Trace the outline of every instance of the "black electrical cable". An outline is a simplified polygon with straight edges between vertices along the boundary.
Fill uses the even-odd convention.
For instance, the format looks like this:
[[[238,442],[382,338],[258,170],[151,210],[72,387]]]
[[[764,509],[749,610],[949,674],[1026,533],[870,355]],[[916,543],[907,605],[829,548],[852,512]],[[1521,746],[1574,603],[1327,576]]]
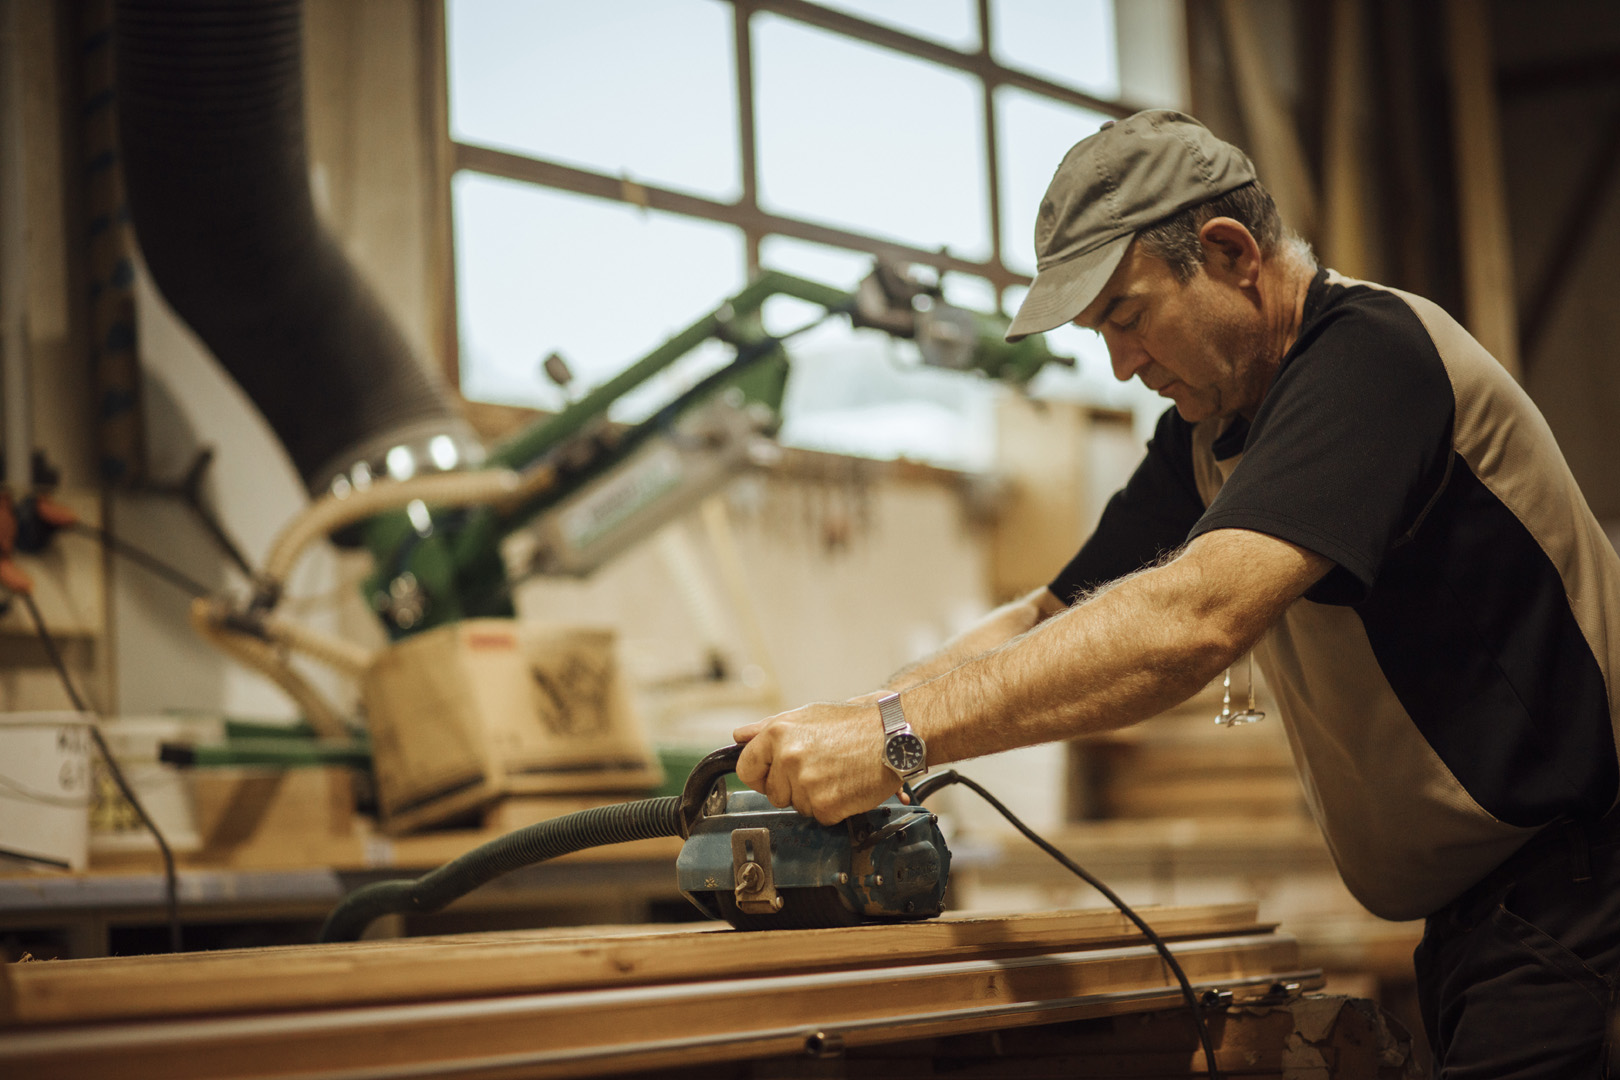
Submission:
[[[197,598],[210,595],[215,591],[176,569],[155,556],[118,538],[105,529],[82,522],[73,522],[65,528],[91,535],[111,550]]]
[[[97,723],[89,724],[91,735],[117,787],[133,808],[158,845],[164,865],[166,914],[171,952],[177,953],[183,951],[178,906],[178,883],[173,854],[165,838],[135,794],[116,761]],[[58,674],[69,699],[80,714],[90,712],[74,685],[54,638],[49,632],[33,597],[27,591],[14,594],[22,600],[32,620],[39,638]]]
[[[950,770],[929,779],[913,788],[912,801],[919,805],[932,793],[949,784],[961,784],[976,793],[1007,819],[1019,832],[1069,870],[1100,892],[1134,924],[1154,947],[1176,978],[1192,1016],[1206,1061],[1208,1077],[1212,1080],[1220,1080],[1212,1042],[1201,1006],[1184,971],[1163,940],[1139,915],[1105,884],[1069,858],[1055,846],[1036,833],[995,797],[975,781]]]

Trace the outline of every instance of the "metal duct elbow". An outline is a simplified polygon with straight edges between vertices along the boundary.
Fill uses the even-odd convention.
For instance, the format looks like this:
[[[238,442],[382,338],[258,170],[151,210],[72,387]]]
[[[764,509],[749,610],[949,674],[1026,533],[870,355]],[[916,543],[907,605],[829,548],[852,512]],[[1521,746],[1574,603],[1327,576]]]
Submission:
[[[461,460],[481,452],[441,385],[424,366],[316,214],[310,189],[305,138],[301,0],[118,0],[115,33],[121,150],[130,215],[145,261],[158,288],[264,414],[311,491],[319,491],[357,462],[374,460],[396,443],[417,444],[446,433],[459,445]]]

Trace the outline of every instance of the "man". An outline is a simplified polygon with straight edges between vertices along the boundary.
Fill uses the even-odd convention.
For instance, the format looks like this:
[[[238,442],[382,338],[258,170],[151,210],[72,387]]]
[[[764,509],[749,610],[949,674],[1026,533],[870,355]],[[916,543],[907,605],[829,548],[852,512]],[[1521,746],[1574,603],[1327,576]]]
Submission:
[[[1010,341],[1072,322],[1103,335],[1118,379],[1137,378],[1172,402],[1131,482],[1110,501],[1096,532],[1050,586],[1001,609],[878,692],[846,703],[809,705],[739,729],[742,781],[827,823],[871,807],[900,788],[908,724],[931,765],[1132,724],[1182,702],[1251,648],[1277,697],[1310,803],[1349,889],[1378,916],[1429,919],[1417,961],[1425,1018],[1441,1076],[1599,1076],[1609,1008],[1620,971],[1620,831],[1607,816],[1620,791],[1611,680],[1620,670],[1620,561],[1588,509],[1544,421],[1514,380],[1439,307],[1420,298],[1319,270],[1305,245],[1285,232],[1247,157],[1183,114],[1152,110],[1109,125],[1068,152],[1049,187],[1035,228],[1039,272],[1008,334]]]

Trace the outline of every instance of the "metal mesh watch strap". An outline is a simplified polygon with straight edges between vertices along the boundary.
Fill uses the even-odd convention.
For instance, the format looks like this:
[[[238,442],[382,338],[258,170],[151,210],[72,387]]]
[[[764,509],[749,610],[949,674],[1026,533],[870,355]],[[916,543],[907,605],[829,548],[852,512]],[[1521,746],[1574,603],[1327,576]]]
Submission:
[[[884,729],[886,735],[891,735],[908,727],[901,705],[899,692],[893,692],[879,699],[878,705]]]

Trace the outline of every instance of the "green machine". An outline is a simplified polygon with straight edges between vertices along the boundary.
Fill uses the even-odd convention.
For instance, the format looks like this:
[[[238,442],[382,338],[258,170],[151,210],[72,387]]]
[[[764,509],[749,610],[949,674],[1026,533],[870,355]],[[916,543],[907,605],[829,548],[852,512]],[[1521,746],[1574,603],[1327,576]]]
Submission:
[[[578,628],[549,628],[516,620],[512,584],[528,574],[585,576],[722,488],[774,444],[791,365],[788,340],[832,317],[916,343],[925,364],[1024,385],[1055,358],[1038,336],[1008,345],[1005,319],[946,305],[940,289],[881,263],[851,292],[770,271],[613,378],[496,447],[485,459],[404,478],[388,467],[397,484],[359,484],[317,500],[277,538],[247,606],[217,600],[193,609],[193,622],[206,639],[270,677],[290,695],[325,742],[351,741],[355,724],[287,663],[296,651],[359,679],[380,816],[386,830],[403,832],[453,819],[504,796],[646,790],[665,772],[625,701],[610,644]],[[362,587],[392,642],[377,652],[306,626],[276,611],[288,572],[308,543],[335,530],[370,549],[372,568]],[[706,344],[718,341],[731,355],[636,424],[612,423],[610,407]],[[789,298],[811,314],[790,334],[768,333],[762,311],[772,298]],[[240,752],[287,754],[287,747],[240,746]],[[201,765],[208,754],[180,748],[172,753]]]
[[[853,325],[916,341],[927,366],[975,372],[1021,387],[1048,363],[1074,363],[1049,352],[1039,335],[1011,345],[1003,341],[1006,319],[945,305],[938,285],[923,284],[882,262],[852,293],[771,270],[629,367],[553,416],[541,420],[495,448],[483,465],[548,478],[537,492],[507,506],[439,509],[422,506],[379,514],[360,525],[361,539],[374,556],[375,570],[363,588],[394,640],[467,618],[512,616],[511,581],[499,547],[508,535],[526,529],[536,540],[526,568],[533,573],[586,574],[718,488],[748,463],[750,445],[778,430],[790,366],[788,339],[830,317],[848,317]],[[734,358],[671,400],[646,420],[629,426],[610,423],[607,411],[616,402],[712,339],[732,348]],[[789,297],[821,308],[819,317],[790,334],[772,335],[763,328],[762,309],[774,297]]]

